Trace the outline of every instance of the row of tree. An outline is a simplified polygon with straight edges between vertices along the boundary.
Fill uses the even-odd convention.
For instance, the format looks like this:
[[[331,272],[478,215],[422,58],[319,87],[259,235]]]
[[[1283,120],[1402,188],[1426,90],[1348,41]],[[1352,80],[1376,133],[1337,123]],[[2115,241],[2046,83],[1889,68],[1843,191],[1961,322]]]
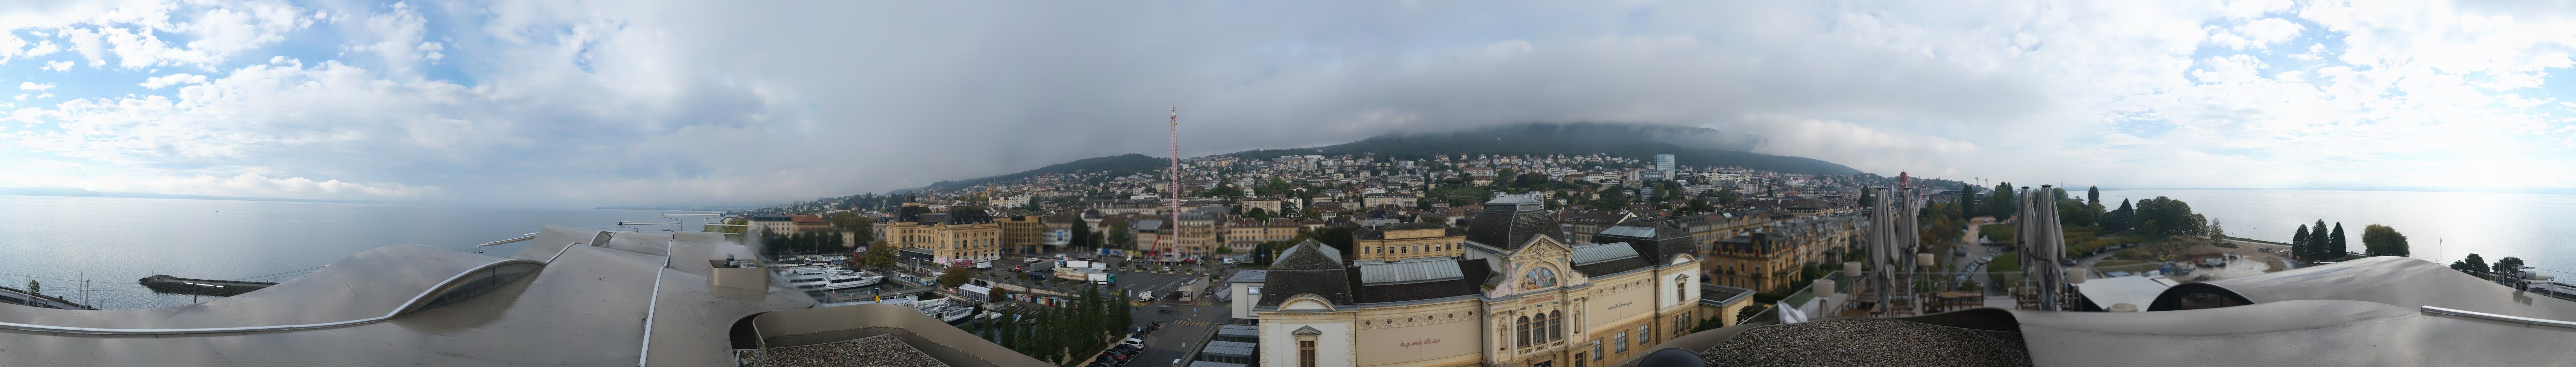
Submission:
[[[765,255],[774,256],[790,254],[838,253],[849,247],[841,233],[833,232],[798,231],[782,234],[763,230],[758,236]]]
[[[2464,260],[2452,262],[2450,268],[2470,274],[2484,277],[2499,271],[2518,268],[2524,265],[2523,260],[2515,257],[2507,257],[2497,260],[2491,265],[2485,262],[2479,254],[2472,253],[2466,256]]]
[[[979,319],[973,326],[982,337],[1026,355],[1067,365],[1078,362],[1090,352],[1104,349],[1128,332],[1132,323],[1132,308],[1129,303],[1104,295],[1096,285],[1086,289],[1073,304],[1062,307],[1039,307],[1038,311],[1026,313],[1013,312],[994,319]]]
[[[2291,253],[2294,258],[2320,260],[2333,260],[2345,257],[2349,252],[2346,232],[2340,222],[2334,223],[2330,229],[2325,221],[2319,220],[2312,225],[2302,225],[2295,230],[2291,243],[2292,247]],[[2375,224],[2367,225],[2362,236],[2365,256],[2408,256],[2411,252],[2406,236],[2391,227]]]

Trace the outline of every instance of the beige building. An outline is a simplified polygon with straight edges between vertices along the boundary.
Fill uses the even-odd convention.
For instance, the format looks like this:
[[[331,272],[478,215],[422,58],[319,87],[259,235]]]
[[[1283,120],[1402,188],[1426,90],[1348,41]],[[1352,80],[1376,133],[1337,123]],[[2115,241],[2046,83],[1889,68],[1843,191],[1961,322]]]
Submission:
[[[1358,260],[1391,260],[1426,257],[1456,257],[1464,254],[1466,231],[1459,229],[1448,228],[1437,223],[1414,222],[1393,224],[1380,227],[1364,227],[1353,231],[1353,257]]]
[[[1857,220],[1853,215],[1826,215],[1763,225],[1752,230],[1746,235],[1717,241],[1708,248],[1704,265],[1714,284],[1753,289],[1765,292],[1788,291],[1803,280],[1800,272],[1806,264],[1835,262],[1831,255],[1850,247],[1855,239]]]
[[[1311,240],[1289,248],[1269,270],[1253,312],[1261,319],[1261,364],[1272,366],[1507,366],[1572,367],[1612,366],[1645,353],[1652,345],[1686,333],[1702,317],[1696,251],[1686,231],[1640,220],[1603,231],[1602,237],[1621,240],[1613,243],[1568,245],[1558,238],[1558,228],[1535,198],[1509,195],[1490,202],[1466,232],[1466,251],[1459,257],[1343,261],[1338,250]]]
[[[932,212],[916,203],[908,203],[899,210],[893,222],[884,225],[886,242],[898,248],[918,248],[933,254],[933,261],[947,263],[960,260],[979,262],[999,259],[1002,239],[1002,226],[980,207],[956,206],[945,212]]]
[[[1273,214],[1280,213],[1285,201],[1280,199],[1264,197],[1262,198],[1256,198],[1240,200],[1238,204],[1248,213],[1257,208]]]
[[[1224,245],[1222,233],[1218,225],[1224,215],[1221,211],[1214,212],[1206,211],[1190,211],[1181,213],[1176,231],[1178,251],[1183,258],[1205,259],[1215,254],[1217,249]]]
[[[1002,234],[1001,249],[1003,253],[1014,254],[1029,254],[1044,251],[1042,240],[1042,233],[1049,228],[1045,216],[1037,215],[1014,210],[1012,215],[996,218]]]
[[[1293,238],[1301,228],[1294,219],[1273,219],[1267,222],[1261,222],[1246,219],[1230,222],[1224,230],[1224,244],[1233,253],[1249,253],[1261,242],[1284,241]]]

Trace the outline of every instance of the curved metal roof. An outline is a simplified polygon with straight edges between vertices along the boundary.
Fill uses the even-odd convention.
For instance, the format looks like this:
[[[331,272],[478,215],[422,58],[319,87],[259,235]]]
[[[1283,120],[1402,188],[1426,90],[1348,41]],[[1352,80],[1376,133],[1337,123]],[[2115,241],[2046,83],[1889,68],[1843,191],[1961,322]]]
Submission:
[[[2514,325],[2474,318],[2425,314],[2415,307],[2349,300],[2290,300],[2211,309],[2149,312],[2071,312],[2013,311],[2035,366],[2127,366],[2156,367],[2214,365],[2258,366],[2281,365],[2358,366],[2364,365],[2421,366],[2476,364],[2513,365],[2566,365],[2565,351],[2576,347],[2576,329]]]
[[[510,263],[535,263],[529,260],[507,259],[421,245],[393,245],[367,250],[335,262],[309,274],[261,290],[190,305],[142,309],[94,311],[19,307],[0,308],[0,327],[28,330],[56,330],[70,332],[141,333],[165,333],[183,329],[227,329],[319,325],[383,318],[428,296],[432,291],[475,270]]]
[[[2406,257],[2381,256],[2259,275],[2210,281],[2202,284],[2223,288],[2258,304],[2292,300],[2333,299],[2373,302],[2405,307],[2432,306],[2515,316],[2562,320],[2576,320],[2576,302],[2531,295],[2424,260]],[[2176,287],[2158,296],[2158,303],[2194,288]]]
[[[390,365],[701,366],[733,363],[726,335],[731,323],[758,312],[811,307],[815,301],[801,292],[774,286],[766,290],[709,286],[707,260],[750,251],[711,233],[642,234],[633,245],[650,245],[654,238],[668,238],[664,256],[603,246],[551,246],[523,251],[523,255],[544,252],[540,259],[555,259],[538,272],[478,297],[440,307],[378,321],[282,331],[160,335],[146,337],[83,335],[0,328],[0,346],[6,346],[6,365],[148,365],[173,366]],[[379,316],[413,297],[390,285],[439,284],[456,272],[453,258],[488,260],[496,264],[525,262],[415,245],[399,245],[370,250],[288,283],[224,300],[174,308],[66,313],[14,305],[0,305],[0,317],[43,317],[45,322],[87,325],[197,326],[236,318],[227,325],[251,325],[345,316],[331,313],[374,308]],[[548,226],[554,240],[598,238],[601,232]],[[286,315],[307,310],[314,315]]]

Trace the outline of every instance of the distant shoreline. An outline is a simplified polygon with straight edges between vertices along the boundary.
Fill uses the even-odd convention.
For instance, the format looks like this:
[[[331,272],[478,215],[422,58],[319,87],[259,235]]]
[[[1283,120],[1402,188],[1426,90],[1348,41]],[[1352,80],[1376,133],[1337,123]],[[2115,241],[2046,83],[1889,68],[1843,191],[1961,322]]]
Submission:
[[[2147,191],[2170,190],[2233,190],[2256,191],[2346,191],[2369,192],[2431,192],[2476,193],[2535,194],[2558,195],[2576,195],[2576,188],[2536,188],[2514,189],[2447,189],[2425,188],[2233,188],[2211,187],[2192,187],[2190,188],[2102,188],[2101,191]]]

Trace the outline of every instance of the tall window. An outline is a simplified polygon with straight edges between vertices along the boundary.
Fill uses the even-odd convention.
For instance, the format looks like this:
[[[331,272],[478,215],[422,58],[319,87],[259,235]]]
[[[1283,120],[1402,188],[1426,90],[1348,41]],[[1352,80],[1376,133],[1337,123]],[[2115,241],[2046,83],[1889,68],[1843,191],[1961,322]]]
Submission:
[[[1518,318],[1516,329],[1516,340],[1517,346],[1526,347],[1530,345],[1531,341],[1530,318],[1525,316]]]
[[[1592,360],[1597,361],[1601,360],[1603,357],[1603,353],[1601,344],[1597,338],[1594,341],[1590,343],[1591,349],[1590,353]]]
[[[1316,367],[1317,363],[1316,358],[1316,341],[1312,340],[1300,340],[1298,343],[1299,350],[1298,355],[1300,367]]]
[[[1673,280],[1674,288],[1675,292],[1673,302],[1678,303],[1683,302],[1688,298],[1687,293],[1688,287],[1686,275],[1677,275]]]
[[[1629,338],[1627,332],[1621,332],[1615,335],[1614,342],[1615,345],[1614,350],[1618,352],[1624,352],[1628,350],[1629,346],[1628,342]]]
[[[1547,334],[1551,340],[1563,339],[1565,337],[1564,333],[1564,324],[1561,311],[1552,311],[1549,316],[1549,330]]]
[[[1640,325],[1637,331],[1639,345],[1648,345],[1652,339],[1650,330],[1651,326],[1649,322],[1649,325]]]

